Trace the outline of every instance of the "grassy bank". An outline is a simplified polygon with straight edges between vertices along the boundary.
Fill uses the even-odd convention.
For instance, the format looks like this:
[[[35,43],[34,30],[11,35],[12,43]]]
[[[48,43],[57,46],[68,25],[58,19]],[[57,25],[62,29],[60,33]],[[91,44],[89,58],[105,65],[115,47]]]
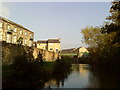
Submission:
[[[53,78],[59,81],[64,79],[67,76],[71,69],[71,62],[70,64],[69,60],[63,60],[65,59],[58,60],[54,62],[38,62],[36,61],[32,62],[28,62],[24,57],[24,61],[23,59],[21,64],[20,62],[21,58],[19,57],[20,58],[16,60],[18,61],[10,65],[6,65],[2,67],[3,71],[2,73],[3,75],[3,89],[6,88],[43,88],[45,83],[46,82],[52,78]]]

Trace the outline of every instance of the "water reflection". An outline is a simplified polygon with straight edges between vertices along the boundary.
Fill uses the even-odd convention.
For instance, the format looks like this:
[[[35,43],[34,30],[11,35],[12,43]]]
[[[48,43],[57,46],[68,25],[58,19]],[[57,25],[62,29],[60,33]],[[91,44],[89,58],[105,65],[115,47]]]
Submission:
[[[115,71],[111,71],[113,72],[104,70],[100,71],[94,71],[92,70],[90,71],[91,73],[89,77],[89,84],[88,88],[120,88],[120,77],[119,79],[120,74],[118,70],[117,72]]]
[[[87,86],[85,85],[88,85],[89,71],[89,65],[85,64],[73,64],[72,67],[72,72],[71,70],[70,74],[67,75],[66,78],[58,81],[57,82],[55,78],[53,81],[53,79],[48,81],[48,82],[45,83],[45,87],[51,86],[53,88],[58,88],[56,87],[63,88],[83,88]]]
[[[117,73],[112,73],[105,71],[101,70],[103,71],[97,71],[91,70],[90,66],[87,64],[73,64],[72,67],[72,71],[68,74],[67,74],[65,78],[63,76],[61,80],[60,79],[60,78],[58,80],[58,76],[61,77],[58,75],[56,79],[52,79],[45,83],[45,87],[51,86],[51,88],[113,88],[120,87],[120,85],[119,87],[120,83],[119,74]]]

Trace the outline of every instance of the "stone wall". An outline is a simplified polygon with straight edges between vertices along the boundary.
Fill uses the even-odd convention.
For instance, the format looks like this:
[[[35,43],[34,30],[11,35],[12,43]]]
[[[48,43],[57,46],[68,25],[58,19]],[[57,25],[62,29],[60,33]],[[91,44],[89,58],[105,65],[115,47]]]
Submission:
[[[57,53],[52,52],[40,49],[36,48],[32,48],[23,46],[19,45],[21,46],[14,44],[9,44],[5,42],[0,42],[0,43],[2,46],[1,50],[0,51],[2,51],[2,64],[4,65],[8,64],[6,65],[11,64],[13,63],[16,56],[23,56],[25,52],[27,53],[32,52],[33,54],[34,59],[36,59],[40,51],[40,54],[42,54],[44,62],[45,61],[54,61],[58,58],[59,54]]]
[[[59,53],[57,53],[49,51],[36,48],[35,47],[33,53],[34,59],[36,59],[40,51],[40,54],[42,54],[43,60],[46,61],[56,61],[54,60],[58,59],[58,56],[60,59]]]
[[[4,65],[8,64],[6,65],[11,64],[12,64],[15,58],[15,57],[20,55],[20,56],[24,55],[24,51],[25,51],[23,46],[19,46],[15,44],[9,44],[5,42],[1,42],[2,44],[2,64]],[[28,49],[29,51],[29,48]]]

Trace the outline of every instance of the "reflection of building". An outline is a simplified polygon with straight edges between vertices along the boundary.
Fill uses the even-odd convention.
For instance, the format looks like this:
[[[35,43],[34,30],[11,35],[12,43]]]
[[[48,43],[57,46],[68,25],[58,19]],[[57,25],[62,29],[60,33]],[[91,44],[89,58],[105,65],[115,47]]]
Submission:
[[[37,49],[38,48],[50,51],[58,52],[56,53],[60,52],[60,39],[49,39],[47,40],[41,40],[37,41],[36,45],[37,43],[36,47],[37,45]]]
[[[34,33],[20,25],[13,22],[2,17],[0,17],[0,41],[6,41],[8,43],[16,44],[21,43],[23,45],[32,46],[33,44],[34,37]]]
[[[81,74],[85,74],[89,72],[88,71],[89,65],[87,64],[79,64],[79,71]]]
[[[53,79],[51,80],[50,80],[45,83],[45,87],[52,86],[53,87],[57,87],[58,85],[57,86],[57,81]]]

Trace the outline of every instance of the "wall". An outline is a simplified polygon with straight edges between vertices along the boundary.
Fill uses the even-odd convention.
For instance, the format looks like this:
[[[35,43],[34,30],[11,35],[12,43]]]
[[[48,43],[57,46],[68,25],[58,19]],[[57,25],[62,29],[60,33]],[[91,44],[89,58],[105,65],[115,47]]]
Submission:
[[[45,49],[44,50],[48,48],[46,48],[47,44],[48,43],[37,43],[37,48],[41,49]]]
[[[0,32],[2,32],[2,40],[0,40],[1,41],[7,41],[9,43],[17,44],[17,40],[21,37],[23,38],[23,45],[32,46],[34,39],[34,33],[31,31],[25,28],[24,27],[13,22],[4,18],[1,18],[0,16]],[[22,31],[22,33],[19,32]],[[27,35],[24,34],[27,33]]]
[[[12,64],[14,61],[16,56],[20,56],[18,55],[22,56],[26,53],[25,52],[27,53],[32,52],[33,54],[34,59],[36,59],[40,51],[41,55],[42,53],[43,59],[43,60],[48,61],[54,61],[58,58],[59,54],[54,52],[51,52],[49,51],[36,48],[32,49],[32,48],[19,45],[13,44],[9,44],[5,42],[0,42],[0,45],[2,45],[2,50],[1,49],[0,51],[2,51],[2,63],[4,65]]]
[[[19,56],[23,56],[25,51],[24,46],[20,46],[19,44],[19,46],[15,44],[9,44],[5,42],[0,42],[2,45],[2,64],[4,65],[8,64],[6,65],[11,64],[12,64],[15,59],[15,57],[21,55]],[[26,49],[27,51],[32,50],[28,47],[26,47]]]
[[[52,51],[56,52],[56,50],[57,48],[59,53],[60,49],[60,43],[48,43],[48,51]],[[52,50],[49,49],[54,49]]]
[[[79,53],[78,57],[82,57],[84,55],[82,54],[86,52],[87,53],[89,53],[89,52],[86,48],[82,47],[80,48],[79,49]]]
[[[41,55],[42,54],[44,62],[45,61],[56,61],[54,60],[58,59],[58,56],[60,59],[59,53],[57,53],[49,51],[36,48],[35,47],[33,53],[34,59],[36,59],[40,51]]]

